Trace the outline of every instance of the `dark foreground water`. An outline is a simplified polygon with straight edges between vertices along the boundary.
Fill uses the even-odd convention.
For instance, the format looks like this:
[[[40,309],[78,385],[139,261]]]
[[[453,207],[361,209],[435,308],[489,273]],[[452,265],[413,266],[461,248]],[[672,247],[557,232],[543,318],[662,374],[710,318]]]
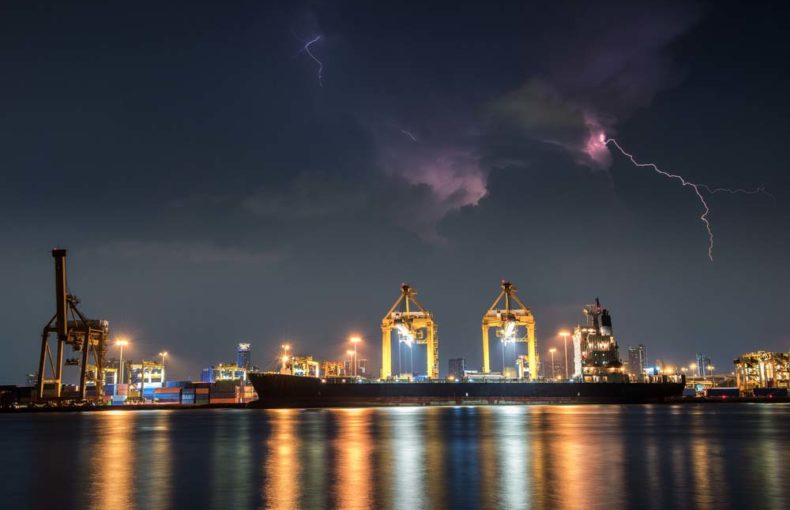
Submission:
[[[729,404],[661,406],[543,406],[306,410],[214,410],[0,415],[0,480],[2,508],[198,509],[289,508],[609,508],[788,508],[790,492],[790,405]]]

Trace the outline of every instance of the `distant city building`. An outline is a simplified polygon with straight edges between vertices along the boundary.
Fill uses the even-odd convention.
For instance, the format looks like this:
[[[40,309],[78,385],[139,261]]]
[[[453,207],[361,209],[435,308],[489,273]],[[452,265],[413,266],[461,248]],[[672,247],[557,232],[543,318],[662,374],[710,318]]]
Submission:
[[[363,377],[366,377],[368,373],[368,359],[358,359],[357,362],[357,366],[356,375]],[[353,357],[343,361],[343,367],[344,375],[353,376],[355,373],[353,359]]]
[[[363,377],[367,377],[368,373],[368,360],[366,359],[359,359],[357,363],[357,373],[358,375]]]
[[[251,368],[251,343],[239,343],[237,347],[237,359],[236,363],[239,368],[243,368],[245,371],[249,371]]]
[[[708,377],[709,367],[712,366],[710,358],[709,358],[702,354],[698,353],[696,355],[696,375],[699,377]]]
[[[137,363],[131,362],[125,365],[128,369],[129,379],[129,383],[134,387],[138,389],[142,385],[148,388],[155,387],[162,387],[165,379],[165,369],[162,363],[153,361],[144,361]]]
[[[648,366],[646,354],[646,347],[642,344],[635,346],[628,347],[628,373],[637,377],[643,375]]]
[[[448,366],[448,377],[452,377],[458,380],[463,379],[466,371],[465,360],[464,358],[455,358],[449,359]]]
[[[790,388],[790,353],[758,351],[744,354],[734,361],[736,369],[736,377],[737,385],[741,391],[750,391],[756,388]]]

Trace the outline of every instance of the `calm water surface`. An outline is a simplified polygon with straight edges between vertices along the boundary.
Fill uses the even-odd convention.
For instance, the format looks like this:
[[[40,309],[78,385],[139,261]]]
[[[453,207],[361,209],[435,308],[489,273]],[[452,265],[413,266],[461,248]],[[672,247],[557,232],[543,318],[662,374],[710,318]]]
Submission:
[[[307,410],[214,410],[0,415],[0,474],[5,508],[197,509],[276,508],[396,508],[581,508],[787,508],[790,489],[790,405],[730,404],[670,406],[537,406]]]

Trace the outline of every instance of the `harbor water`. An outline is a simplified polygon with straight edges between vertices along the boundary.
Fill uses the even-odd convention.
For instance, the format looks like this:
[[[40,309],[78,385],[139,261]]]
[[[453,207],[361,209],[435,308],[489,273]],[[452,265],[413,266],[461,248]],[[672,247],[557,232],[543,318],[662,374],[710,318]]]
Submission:
[[[25,413],[0,415],[0,468],[5,508],[190,509],[296,508],[389,509],[450,508],[624,509],[629,508],[783,508],[790,499],[790,404],[688,404],[684,405],[532,406],[294,410],[210,410],[112,411],[77,413]]]

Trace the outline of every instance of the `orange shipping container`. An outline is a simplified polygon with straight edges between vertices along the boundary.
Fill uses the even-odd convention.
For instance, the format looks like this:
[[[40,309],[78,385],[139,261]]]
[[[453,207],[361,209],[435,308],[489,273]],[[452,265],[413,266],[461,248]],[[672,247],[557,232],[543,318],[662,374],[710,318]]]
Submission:
[[[237,403],[237,399],[235,398],[216,398],[212,397],[210,400],[211,405],[212,404],[233,404]]]

